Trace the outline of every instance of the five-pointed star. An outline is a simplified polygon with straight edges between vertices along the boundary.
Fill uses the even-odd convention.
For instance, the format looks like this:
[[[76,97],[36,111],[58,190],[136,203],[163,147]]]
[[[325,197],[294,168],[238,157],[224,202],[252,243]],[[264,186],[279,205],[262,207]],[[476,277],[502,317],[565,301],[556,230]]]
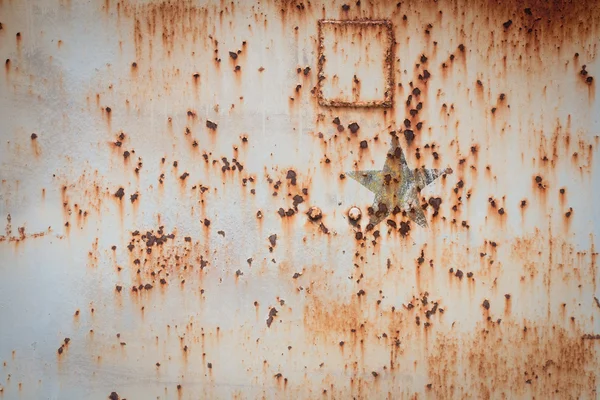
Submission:
[[[382,170],[354,171],[346,173],[351,177],[376,194],[369,223],[371,229],[384,219],[393,211],[407,211],[408,216],[415,222],[423,227],[428,226],[418,198],[418,193],[442,174],[451,172],[451,170],[427,169],[423,167],[412,170],[408,167],[405,157],[396,137],[392,137],[392,148],[388,151],[386,160]]]

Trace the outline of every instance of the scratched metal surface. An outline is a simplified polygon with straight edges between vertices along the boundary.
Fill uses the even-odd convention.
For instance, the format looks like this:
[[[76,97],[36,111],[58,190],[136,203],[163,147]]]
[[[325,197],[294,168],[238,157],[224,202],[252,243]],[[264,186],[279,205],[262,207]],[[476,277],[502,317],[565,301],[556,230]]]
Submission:
[[[0,214],[6,227],[0,236],[0,399],[285,398],[598,398],[600,313],[598,269],[600,104],[595,93],[599,71],[600,8],[598,2],[486,1],[407,2],[122,0],[0,0],[0,57],[5,66],[0,79]]]

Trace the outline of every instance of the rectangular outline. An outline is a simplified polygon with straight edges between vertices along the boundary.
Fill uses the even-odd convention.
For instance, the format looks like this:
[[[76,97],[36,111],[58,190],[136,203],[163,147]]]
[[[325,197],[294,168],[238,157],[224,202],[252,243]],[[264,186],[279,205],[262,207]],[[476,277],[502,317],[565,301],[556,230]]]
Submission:
[[[337,107],[352,107],[357,108],[364,107],[377,108],[375,107],[388,108],[393,107],[394,75],[393,69],[394,49],[394,37],[393,26],[390,20],[374,20],[370,19],[348,20],[334,20],[320,19],[318,23],[318,81],[317,85],[318,89],[318,102],[320,106]],[[323,69],[326,59],[324,52],[324,40],[322,28],[323,24],[344,25],[378,25],[386,28],[389,45],[385,53],[384,64],[384,74],[387,76],[383,100],[359,101],[355,102],[349,101],[326,99],[323,97],[322,86],[322,82],[325,78]]]

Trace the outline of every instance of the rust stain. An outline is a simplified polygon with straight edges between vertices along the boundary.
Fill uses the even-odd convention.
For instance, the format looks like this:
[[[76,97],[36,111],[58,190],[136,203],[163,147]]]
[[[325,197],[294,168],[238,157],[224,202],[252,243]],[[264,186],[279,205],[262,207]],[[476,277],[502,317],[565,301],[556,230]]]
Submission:
[[[597,360],[594,354],[593,342],[582,340],[580,335],[576,335],[563,328],[549,328],[525,322],[521,324],[503,322],[501,326],[489,327],[482,327],[471,334],[458,336],[441,336],[436,340],[432,354],[428,358],[428,367],[432,390],[436,397],[441,399],[460,397],[466,395],[486,398],[499,396],[518,395],[526,396],[532,393],[546,397],[562,397],[570,395],[588,397],[595,397],[596,378],[594,373],[590,370]]]
[[[0,242],[9,242],[18,243],[24,241],[29,238],[37,238],[45,236],[50,234],[53,232],[50,226],[45,232],[26,233],[26,227],[17,227],[18,235],[13,235],[11,220],[11,216],[9,213],[6,218],[7,218],[7,223],[5,229],[5,235],[0,235]]]

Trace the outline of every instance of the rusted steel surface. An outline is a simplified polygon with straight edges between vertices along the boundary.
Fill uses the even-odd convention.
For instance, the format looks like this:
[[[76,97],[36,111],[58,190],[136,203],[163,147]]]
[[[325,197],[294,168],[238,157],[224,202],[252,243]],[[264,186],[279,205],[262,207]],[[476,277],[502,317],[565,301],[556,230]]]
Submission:
[[[321,1],[0,0],[0,55],[5,67],[0,82],[0,214],[6,225],[0,236],[0,397],[68,399],[223,398],[568,398],[595,399],[600,388],[600,303],[598,266],[600,106],[596,94],[600,24],[600,2],[376,1]]]

